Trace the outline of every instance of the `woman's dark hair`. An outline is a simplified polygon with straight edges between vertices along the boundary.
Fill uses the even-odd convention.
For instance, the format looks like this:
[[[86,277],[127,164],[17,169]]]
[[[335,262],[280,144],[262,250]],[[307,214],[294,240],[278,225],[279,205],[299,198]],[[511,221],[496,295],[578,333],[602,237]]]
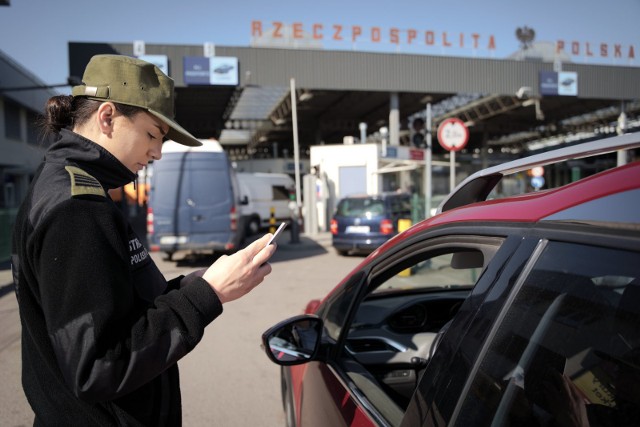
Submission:
[[[45,108],[44,115],[40,124],[43,136],[45,140],[54,135],[56,135],[63,129],[71,129],[75,126],[84,124],[98,108],[103,101],[92,100],[84,97],[74,97],[70,95],[59,95],[50,98],[47,102]],[[124,117],[130,118],[144,110],[144,109],[123,104],[114,103],[116,110],[120,112]]]

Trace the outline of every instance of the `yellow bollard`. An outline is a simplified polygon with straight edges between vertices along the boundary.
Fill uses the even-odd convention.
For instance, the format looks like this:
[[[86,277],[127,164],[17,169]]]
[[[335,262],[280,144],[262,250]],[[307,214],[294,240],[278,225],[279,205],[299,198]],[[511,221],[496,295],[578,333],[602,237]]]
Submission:
[[[411,227],[412,223],[413,222],[409,219],[399,219],[398,222],[398,232],[400,233],[406,230]],[[403,277],[409,277],[411,274],[411,269],[409,268],[398,273],[398,276]]]
[[[275,210],[275,208],[274,207],[270,207],[270,214],[269,225],[270,223],[269,229],[269,233],[273,234],[276,230]]]

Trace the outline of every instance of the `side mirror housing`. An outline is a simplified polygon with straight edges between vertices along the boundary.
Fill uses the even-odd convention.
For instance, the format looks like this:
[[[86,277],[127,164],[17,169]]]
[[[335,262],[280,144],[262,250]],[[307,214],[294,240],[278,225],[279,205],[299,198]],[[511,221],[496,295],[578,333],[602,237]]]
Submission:
[[[291,318],[277,324],[263,333],[262,338],[262,344],[265,351],[270,360],[279,365],[285,366],[302,364],[313,360],[317,356],[320,345],[323,327],[323,321],[315,315],[299,315]]]

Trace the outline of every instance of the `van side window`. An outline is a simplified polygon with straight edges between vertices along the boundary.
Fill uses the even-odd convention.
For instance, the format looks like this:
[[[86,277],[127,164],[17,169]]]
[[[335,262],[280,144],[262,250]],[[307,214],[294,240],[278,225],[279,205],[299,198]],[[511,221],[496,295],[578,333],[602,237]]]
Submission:
[[[284,186],[272,186],[273,194],[273,199],[276,200],[289,200],[289,190]]]
[[[634,425],[640,416],[640,391],[637,386],[640,376],[640,292],[639,254],[628,251],[566,243],[550,242],[523,284],[497,330],[471,384],[460,412],[465,417],[456,420],[455,425],[492,425],[492,420],[500,419],[507,425],[547,426],[550,422],[583,415],[589,418],[589,425]]]

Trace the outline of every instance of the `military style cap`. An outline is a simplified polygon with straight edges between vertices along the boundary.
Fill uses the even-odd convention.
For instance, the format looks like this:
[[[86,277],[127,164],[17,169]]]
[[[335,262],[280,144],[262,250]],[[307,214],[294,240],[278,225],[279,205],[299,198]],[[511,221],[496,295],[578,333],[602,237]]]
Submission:
[[[174,121],[174,82],[155,65],[135,58],[121,55],[94,55],[86,67],[82,80],[83,84],[72,88],[72,96],[83,96],[91,99],[103,101],[110,101],[142,108],[154,115],[170,127],[167,137],[181,144],[189,146],[198,146],[203,145],[197,139]]]

